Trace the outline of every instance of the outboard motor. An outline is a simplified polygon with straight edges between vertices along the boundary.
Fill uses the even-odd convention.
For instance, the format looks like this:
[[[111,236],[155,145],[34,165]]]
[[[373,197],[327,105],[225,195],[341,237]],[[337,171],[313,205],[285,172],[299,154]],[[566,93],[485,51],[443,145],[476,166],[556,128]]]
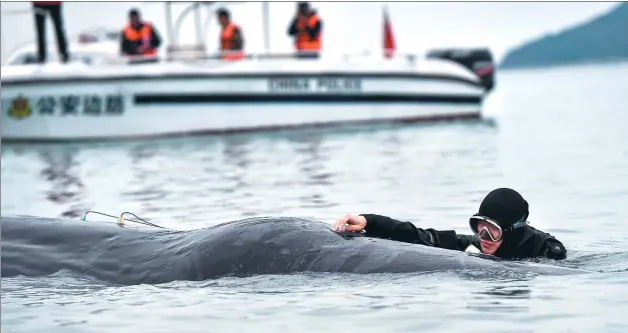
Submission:
[[[480,78],[482,85],[486,88],[486,92],[490,92],[493,88],[495,84],[494,65],[492,53],[486,48],[476,49],[438,49],[430,50],[427,55],[428,58],[435,58],[451,60],[456,62],[464,66],[476,74]]]

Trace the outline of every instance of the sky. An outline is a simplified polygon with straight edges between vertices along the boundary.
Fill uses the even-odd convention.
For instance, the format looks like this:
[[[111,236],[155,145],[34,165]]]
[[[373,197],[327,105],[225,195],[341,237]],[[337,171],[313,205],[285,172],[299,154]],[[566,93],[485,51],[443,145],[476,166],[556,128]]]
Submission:
[[[365,50],[379,51],[382,46],[382,9],[387,6],[399,52],[420,53],[432,48],[445,47],[490,47],[498,62],[509,49],[548,33],[556,32],[610,10],[618,4],[611,2],[393,2],[311,2],[324,22],[323,48],[325,53],[359,53]],[[121,29],[126,22],[128,10],[133,7],[139,8],[144,19],[153,22],[168,44],[165,14],[165,4],[161,2],[66,2],[63,11],[67,35],[76,35],[82,30],[103,27],[111,29]],[[26,10],[30,8],[30,2],[1,2],[2,63],[20,44],[35,41],[34,19]],[[233,21],[241,26],[245,36],[246,50],[250,52],[262,52],[264,48],[263,34],[262,4],[258,2],[242,3],[223,3],[231,11]],[[270,44],[272,52],[292,52],[292,41],[285,33],[296,7],[296,2],[273,2],[269,4],[270,18]],[[182,26],[179,36],[179,43],[195,43],[194,17],[190,15]],[[219,28],[213,16],[208,28],[206,43],[208,50],[217,50]],[[173,5],[173,21],[188,4],[182,3]],[[49,19],[47,32],[49,43],[56,41],[52,24]],[[202,20],[208,15],[208,11],[203,9]]]

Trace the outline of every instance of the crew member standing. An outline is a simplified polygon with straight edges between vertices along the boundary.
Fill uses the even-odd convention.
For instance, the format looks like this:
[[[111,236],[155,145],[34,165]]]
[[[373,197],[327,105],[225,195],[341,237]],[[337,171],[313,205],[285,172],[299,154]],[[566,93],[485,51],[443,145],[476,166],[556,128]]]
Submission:
[[[296,16],[289,27],[288,34],[294,38],[294,43],[298,58],[318,58],[321,50],[322,28],[322,21],[314,10],[312,10],[308,2],[300,2],[297,7],[298,9]]]
[[[140,14],[137,9],[131,9],[129,12],[129,21],[122,31],[121,38],[120,51],[123,55],[130,56],[142,56],[156,60],[157,49],[161,44],[161,38],[153,25],[149,22],[141,20]]]
[[[61,62],[66,63],[69,59],[69,55],[67,47],[67,40],[63,26],[62,7],[61,1],[33,1],[32,3],[34,10],[37,37],[38,53],[38,62],[42,63],[46,62],[47,54],[46,31],[45,18],[48,13],[53,21],[53,23],[56,35],[57,46],[61,57]]]
[[[220,49],[223,59],[231,61],[243,59],[244,58],[243,43],[244,45],[242,33],[240,27],[233,23],[230,18],[230,13],[225,9],[221,9],[217,11],[219,23],[221,27],[220,40]]]

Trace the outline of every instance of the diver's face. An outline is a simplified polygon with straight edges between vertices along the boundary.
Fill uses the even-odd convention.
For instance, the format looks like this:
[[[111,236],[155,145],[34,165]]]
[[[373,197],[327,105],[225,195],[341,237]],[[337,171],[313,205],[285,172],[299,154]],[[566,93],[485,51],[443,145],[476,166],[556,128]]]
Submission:
[[[503,239],[496,241],[488,240],[480,237],[480,244],[481,252],[487,254],[493,255],[498,249],[502,243]],[[489,223],[483,222],[478,222],[476,228],[477,228],[476,232],[480,233],[483,228],[487,228],[489,232],[497,234],[497,231],[493,230],[495,227]]]

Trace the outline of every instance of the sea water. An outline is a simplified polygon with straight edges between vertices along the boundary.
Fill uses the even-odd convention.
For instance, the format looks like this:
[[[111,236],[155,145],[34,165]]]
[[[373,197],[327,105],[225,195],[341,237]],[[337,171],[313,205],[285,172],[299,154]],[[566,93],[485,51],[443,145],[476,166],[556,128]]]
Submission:
[[[521,275],[501,277],[485,272],[451,272],[403,275],[303,274],[127,286],[111,285],[69,272],[38,278],[2,278],[2,332],[314,332],[338,330],[354,332],[628,332],[628,163],[628,63],[503,72],[498,75],[496,89],[485,103],[488,122],[349,128],[199,138],[95,144],[32,145],[2,145],[1,215],[18,214],[78,218],[89,209],[116,215],[128,210],[157,224],[180,229],[195,229],[250,216],[288,216],[311,217],[330,222],[346,213],[376,213],[414,222],[417,226],[468,232],[468,217],[476,212],[483,197],[495,187],[511,187],[521,192],[530,204],[530,224],[554,235],[566,245],[570,257],[560,264],[592,270],[593,274],[560,277]]]

